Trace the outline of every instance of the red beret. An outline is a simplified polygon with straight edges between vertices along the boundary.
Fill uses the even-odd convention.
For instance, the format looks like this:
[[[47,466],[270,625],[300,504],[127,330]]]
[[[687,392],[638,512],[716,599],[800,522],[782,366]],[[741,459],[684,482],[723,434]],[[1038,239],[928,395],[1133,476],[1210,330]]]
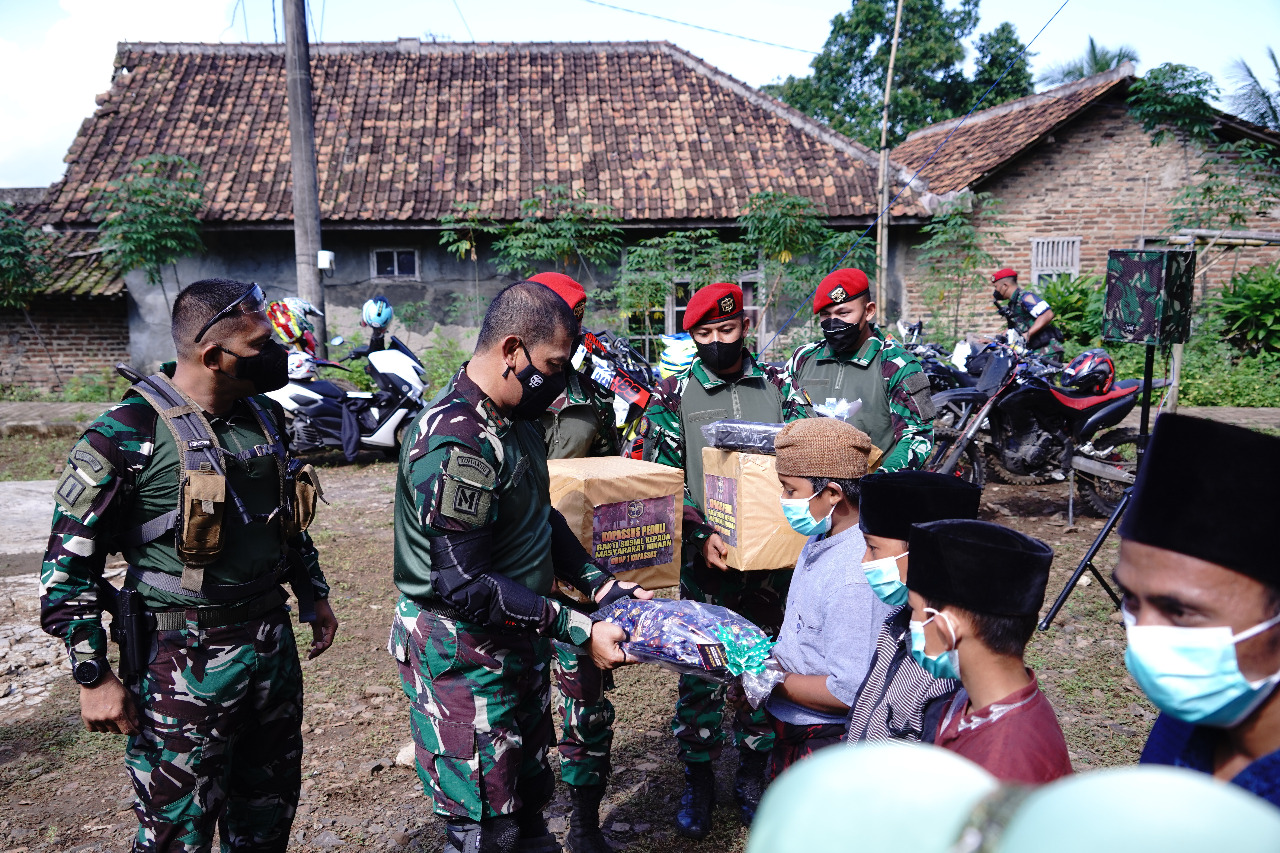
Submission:
[[[741,313],[743,309],[743,291],[737,284],[721,282],[708,285],[699,290],[690,298],[684,316],[683,327],[686,332],[701,324],[717,322],[731,318]]]
[[[1018,274],[1017,271],[1010,268],[1003,268],[994,273],[991,279],[992,283],[998,282],[1002,279],[1010,277],[1016,278]]]
[[[869,292],[869,283],[867,275],[861,270],[850,268],[836,270],[822,280],[814,296],[813,309],[815,315],[828,306],[848,302]]]
[[[528,280],[537,282],[546,286],[562,297],[572,310],[576,318],[581,322],[585,313],[586,293],[582,285],[567,275],[554,272],[543,272],[533,276]]]

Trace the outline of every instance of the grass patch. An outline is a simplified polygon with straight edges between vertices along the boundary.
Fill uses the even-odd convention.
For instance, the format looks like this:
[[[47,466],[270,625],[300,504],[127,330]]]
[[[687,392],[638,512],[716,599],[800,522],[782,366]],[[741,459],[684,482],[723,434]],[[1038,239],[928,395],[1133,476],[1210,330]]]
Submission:
[[[54,479],[60,474],[65,466],[68,453],[74,443],[74,439],[63,436],[12,435],[0,437],[0,481]]]

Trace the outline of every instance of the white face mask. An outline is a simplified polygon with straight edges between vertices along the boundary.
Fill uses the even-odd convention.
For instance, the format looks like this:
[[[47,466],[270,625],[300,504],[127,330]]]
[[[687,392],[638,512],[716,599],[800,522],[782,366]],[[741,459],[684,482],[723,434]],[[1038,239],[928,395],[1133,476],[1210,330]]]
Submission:
[[[1272,693],[1280,679],[1280,671],[1251,683],[1240,671],[1236,653],[1236,644],[1280,624],[1280,614],[1236,635],[1228,626],[1197,628],[1158,625],[1138,627],[1135,617],[1122,608],[1128,643],[1125,658],[1127,668],[1149,699],[1163,711],[1184,722],[1200,725],[1230,728],[1245,719]]]

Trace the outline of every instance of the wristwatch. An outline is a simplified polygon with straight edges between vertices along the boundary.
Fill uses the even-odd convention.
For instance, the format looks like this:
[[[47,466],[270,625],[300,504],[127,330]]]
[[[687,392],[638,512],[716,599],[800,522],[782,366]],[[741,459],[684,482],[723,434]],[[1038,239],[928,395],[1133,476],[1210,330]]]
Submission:
[[[76,682],[83,686],[94,687],[99,683],[108,670],[106,660],[99,658],[91,658],[85,660],[75,661],[73,665],[73,676]]]

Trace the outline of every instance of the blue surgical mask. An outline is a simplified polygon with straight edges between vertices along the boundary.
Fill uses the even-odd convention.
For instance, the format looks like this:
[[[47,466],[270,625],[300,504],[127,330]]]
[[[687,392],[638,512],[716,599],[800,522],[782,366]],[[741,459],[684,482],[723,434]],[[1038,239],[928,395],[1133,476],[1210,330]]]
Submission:
[[[1195,628],[1159,625],[1137,626],[1135,617],[1122,609],[1127,637],[1126,666],[1138,685],[1155,705],[1178,720],[1192,724],[1228,728],[1233,727],[1250,715],[1274,690],[1280,679],[1280,672],[1251,683],[1239,670],[1235,645],[1280,624],[1280,614],[1236,635],[1226,626]]]
[[[879,599],[888,605],[897,606],[906,603],[908,596],[908,589],[901,580],[896,560],[907,555],[908,551],[894,557],[888,557],[861,563],[869,584]]]
[[[809,505],[812,498],[800,498],[792,499],[780,498],[785,517],[793,530],[802,535],[807,536],[825,532],[830,529],[832,515],[835,507],[822,519],[815,519],[810,512]]]
[[[912,620],[910,624],[911,638],[911,654],[923,670],[936,679],[959,679],[958,652],[954,647],[956,634],[949,617],[932,608],[926,608],[925,612],[934,614],[931,618],[922,622]],[[951,635],[951,650],[932,656],[926,656],[924,627],[935,619],[942,619]]]

